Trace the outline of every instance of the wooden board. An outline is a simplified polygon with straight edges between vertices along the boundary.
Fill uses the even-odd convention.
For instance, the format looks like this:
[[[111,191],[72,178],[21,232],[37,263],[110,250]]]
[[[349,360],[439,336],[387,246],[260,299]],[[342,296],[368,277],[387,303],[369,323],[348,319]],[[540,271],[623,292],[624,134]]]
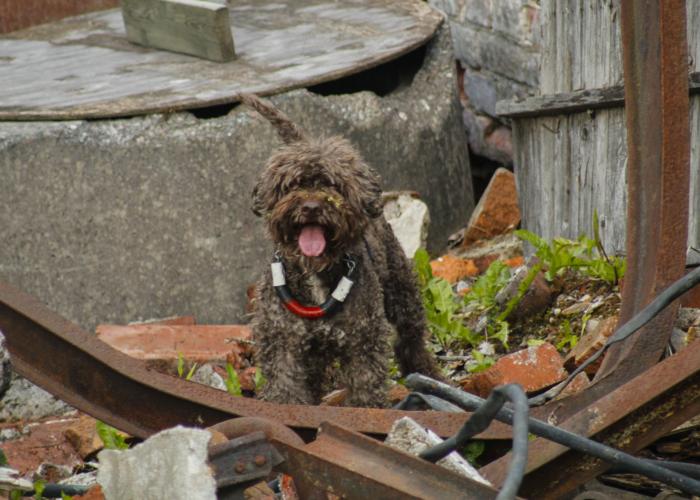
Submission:
[[[236,101],[236,94],[245,91],[266,95],[325,82],[362,71],[398,57],[426,43],[431,38],[442,21],[442,15],[420,0],[351,0],[340,2],[332,0],[238,0],[229,7],[237,58],[229,63],[215,63],[184,55],[141,47],[127,42],[120,10],[113,10],[71,18],[0,37],[0,120],[33,120],[95,118],[127,116],[208,106]]]
[[[144,46],[157,48],[187,54],[218,62],[231,61],[235,55],[228,8],[225,4],[196,0],[122,0],[122,12],[128,41]]]

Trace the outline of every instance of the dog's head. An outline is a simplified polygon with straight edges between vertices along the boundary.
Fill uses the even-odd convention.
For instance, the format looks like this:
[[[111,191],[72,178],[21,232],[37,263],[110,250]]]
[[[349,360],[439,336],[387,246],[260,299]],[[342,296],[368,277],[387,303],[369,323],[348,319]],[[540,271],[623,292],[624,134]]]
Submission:
[[[319,271],[338,261],[348,249],[360,239],[369,221],[382,214],[381,191],[377,174],[366,164],[353,146],[345,139],[337,137],[321,140],[310,140],[280,111],[255,96],[241,96],[244,102],[258,111],[276,127],[285,144],[270,157],[253,191],[253,212],[266,218],[271,236],[286,259],[296,259],[308,270]]]

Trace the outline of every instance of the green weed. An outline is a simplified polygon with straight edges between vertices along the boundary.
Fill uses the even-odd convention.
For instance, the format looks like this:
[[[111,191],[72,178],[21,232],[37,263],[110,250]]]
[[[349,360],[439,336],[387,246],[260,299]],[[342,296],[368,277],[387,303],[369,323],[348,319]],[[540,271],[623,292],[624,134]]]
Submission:
[[[98,420],[96,424],[96,428],[98,435],[103,443],[105,449],[110,449],[123,450],[129,447],[125,440],[125,436],[116,429],[103,422]]]
[[[177,366],[177,372],[179,377],[183,379],[183,374],[185,379],[185,380],[189,381],[195,373],[198,364],[196,362],[192,365],[190,369],[185,376],[184,371],[185,362],[182,353],[178,353]]]
[[[228,392],[234,396],[242,396],[242,389],[240,381],[238,374],[231,364],[227,363],[226,365],[227,377],[224,381]]]

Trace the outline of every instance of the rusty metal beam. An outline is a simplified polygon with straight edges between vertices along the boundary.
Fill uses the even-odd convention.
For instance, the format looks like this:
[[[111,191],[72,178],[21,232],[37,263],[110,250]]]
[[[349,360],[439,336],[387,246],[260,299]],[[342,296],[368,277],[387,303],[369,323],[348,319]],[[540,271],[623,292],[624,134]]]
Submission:
[[[630,453],[638,451],[694,416],[700,414],[700,341],[696,341],[678,354],[665,360],[608,394],[559,425],[560,427]],[[561,498],[583,483],[609,468],[607,464],[544,439],[538,439],[530,443],[526,476],[520,491],[527,498]],[[508,455],[481,468],[480,472],[496,485],[501,484],[507,473],[510,459]],[[541,419],[557,423],[560,411],[565,409],[565,401],[549,406],[549,414],[542,415]]]
[[[387,446],[382,443],[357,433],[325,422],[321,427],[316,440],[302,447],[276,441],[272,442],[286,459],[278,468],[293,477],[302,499],[327,499],[326,492],[330,491],[342,498],[364,500],[371,498],[380,498],[384,500],[423,499],[443,500],[457,498],[478,500],[495,498],[498,492],[493,488],[469,479],[449,470]]]
[[[325,420],[368,434],[387,434],[395,420],[405,416],[410,416],[439,435],[448,436],[454,434],[468,417],[467,413],[425,412],[408,412],[392,410],[273,404],[249,398],[236,397],[212,388],[163,374],[147,368],[143,362],[126,356],[47,308],[36,299],[6,284],[0,283],[0,328],[6,339],[14,369],[21,375],[80,410],[134,435],[144,438],[158,431],[178,424],[208,426],[238,416],[254,416],[268,418],[289,426],[300,432],[313,433]],[[482,439],[509,439],[510,427],[501,424],[481,434]]]
[[[119,6],[119,0],[3,0],[0,4],[0,34],[6,33],[36,25],[91,11],[113,8]]]

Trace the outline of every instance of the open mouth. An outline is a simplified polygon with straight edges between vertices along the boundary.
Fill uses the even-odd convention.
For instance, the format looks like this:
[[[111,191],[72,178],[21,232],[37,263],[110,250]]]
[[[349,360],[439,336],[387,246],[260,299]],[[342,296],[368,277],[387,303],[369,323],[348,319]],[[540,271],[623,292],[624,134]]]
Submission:
[[[318,257],[323,253],[326,247],[326,240],[324,228],[322,226],[313,224],[307,224],[302,227],[298,239],[298,244],[302,254],[308,257]]]

